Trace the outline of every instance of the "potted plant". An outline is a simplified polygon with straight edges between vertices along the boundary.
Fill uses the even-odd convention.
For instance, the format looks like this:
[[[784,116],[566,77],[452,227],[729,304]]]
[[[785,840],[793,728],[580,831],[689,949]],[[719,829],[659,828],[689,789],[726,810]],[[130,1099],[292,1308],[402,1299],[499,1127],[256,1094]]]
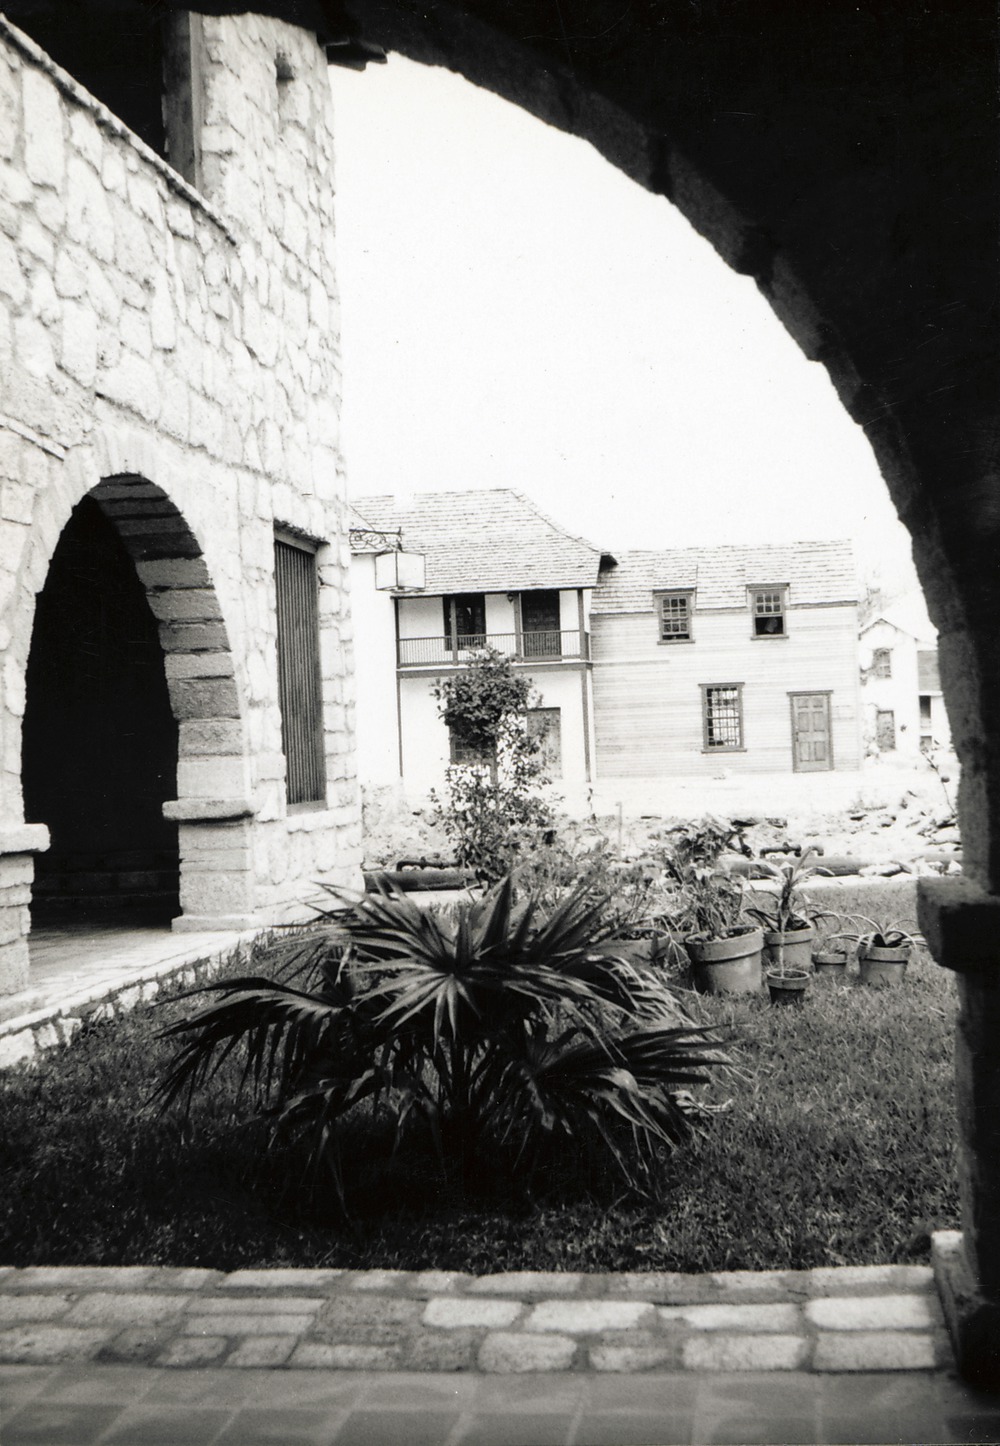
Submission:
[[[896,987],[902,984],[913,947],[924,941],[920,935],[911,933],[897,924],[883,925],[868,919],[861,921],[872,925],[871,930],[859,936],[858,955],[861,984],[879,987]]]
[[[812,959],[813,974],[818,979],[832,983],[845,982],[849,960],[852,950],[852,944],[856,945],[858,936],[849,934],[833,934],[828,936],[813,950]]]
[[[805,882],[823,871],[814,864],[815,855],[809,853],[778,864],[766,864],[766,876],[776,884],[776,891],[757,896],[758,902],[745,911],[764,928],[764,962],[772,1003],[803,1003],[811,972],[811,956],[816,924],[822,917],[833,917],[811,909],[803,888]]]
[[[672,917],[673,929],[681,938],[691,964],[695,988],[704,993],[741,993],[759,990],[762,980],[761,957],[764,932],[747,920],[744,910],[744,887],[741,879],[704,864],[675,860],[670,871],[677,889],[677,900]]]

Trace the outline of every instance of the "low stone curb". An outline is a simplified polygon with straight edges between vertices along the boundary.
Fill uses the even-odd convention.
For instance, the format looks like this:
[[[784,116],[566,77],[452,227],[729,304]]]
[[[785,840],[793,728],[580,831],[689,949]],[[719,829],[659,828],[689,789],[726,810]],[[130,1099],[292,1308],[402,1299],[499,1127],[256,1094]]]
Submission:
[[[950,1364],[951,1354],[930,1267],[877,1266],[765,1272],[610,1274],[519,1272],[476,1277],[448,1271],[246,1270],[225,1274],[208,1270],[148,1267],[41,1267],[0,1269],[0,1364],[48,1364],[88,1361],[176,1367],[246,1367],[511,1373],[569,1371],[634,1373],[649,1370],[862,1372],[935,1369]]]
[[[190,987],[207,982],[236,954],[247,947],[258,934],[253,933],[220,935],[218,947],[207,952],[202,944],[172,954],[170,958],[158,963],[140,962],[120,965],[122,977],[111,985],[105,980],[97,985],[77,991],[55,1003],[0,1021],[0,1069],[32,1059],[45,1050],[69,1042],[84,1024],[103,1022],[127,1013],[139,1004],[155,1001],[162,989],[175,986]]]

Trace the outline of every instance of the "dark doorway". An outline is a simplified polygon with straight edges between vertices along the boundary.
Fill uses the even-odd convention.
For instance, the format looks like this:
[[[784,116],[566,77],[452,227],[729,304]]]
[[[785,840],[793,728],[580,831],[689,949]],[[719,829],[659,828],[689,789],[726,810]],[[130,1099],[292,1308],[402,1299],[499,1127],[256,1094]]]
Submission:
[[[157,626],[132,562],[114,528],[94,501],[86,498],[75,509],[58,542],[44,588],[38,597],[28,668],[23,747],[23,782],[26,820],[47,824],[51,835],[50,850],[37,856],[32,911],[35,925],[97,920],[103,923],[166,923],[179,912],[177,827],[162,818],[162,803],[176,796],[178,734],[169,699]]]

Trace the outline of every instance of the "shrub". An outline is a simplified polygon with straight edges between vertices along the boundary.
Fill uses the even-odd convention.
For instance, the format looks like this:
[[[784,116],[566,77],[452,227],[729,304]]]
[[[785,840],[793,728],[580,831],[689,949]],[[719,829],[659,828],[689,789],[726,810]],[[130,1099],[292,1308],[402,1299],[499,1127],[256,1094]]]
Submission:
[[[385,1145],[387,1159],[409,1145],[435,1152],[442,1167],[457,1168],[460,1179],[515,1178],[529,1191],[538,1173],[553,1168],[600,1171],[639,1193],[655,1195],[665,1150],[686,1135],[688,1121],[677,1092],[707,1080],[710,1066],[727,1063],[712,1031],[694,1025],[660,975],[616,957],[610,945],[599,944],[604,904],[578,890],[549,911],[516,903],[510,878],[484,899],[462,903],[448,921],[393,892],[361,898],[339,924],[292,950],[284,979],[240,978],[207,988],[222,998],[192,1017],[170,1025],[165,1034],[184,1042],[159,1091],[165,1104],[197,1093],[235,1050],[245,1050],[241,1085],[270,1120],[276,1138],[295,1137],[305,1146],[312,1180],[328,1180],[347,1209],[345,1142],[363,1119],[369,1151]]]
[[[434,689],[442,719],[470,762],[450,765],[446,773],[446,802],[434,796],[435,820],[443,827],[461,865],[472,868],[483,883],[494,884],[546,840],[554,825],[552,809],[539,791],[546,779],[537,741],[526,734],[525,713],[533,695],[529,680],[514,670],[512,662],[491,648],[478,649],[468,665],[438,682]]]

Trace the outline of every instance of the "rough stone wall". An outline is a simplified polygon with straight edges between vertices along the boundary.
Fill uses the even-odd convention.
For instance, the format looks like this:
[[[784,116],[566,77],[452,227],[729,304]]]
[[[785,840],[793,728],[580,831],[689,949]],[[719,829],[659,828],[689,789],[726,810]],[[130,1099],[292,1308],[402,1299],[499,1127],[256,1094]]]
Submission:
[[[201,189],[197,193],[12,27],[0,21],[0,639],[2,670],[0,829],[9,830],[3,866],[21,899],[26,872],[20,770],[24,682],[34,608],[56,541],[74,506],[94,488],[132,553],[160,626],[174,711],[181,729],[176,816],[180,823],[183,911],[199,921],[271,918],[320,875],[343,883],[357,874],[359,813],[353,763],[346,531],[338,450],[338,317],[333,275],[331,110],[325,57],[314,36],[281,21],[243,16],[203,19]],[[327,808],[287,817],[277,689],[273,530],[280,521],[326,543],[318,553],[328,787]],[[8,914],[0,939],[16,955],[26,916]]]

